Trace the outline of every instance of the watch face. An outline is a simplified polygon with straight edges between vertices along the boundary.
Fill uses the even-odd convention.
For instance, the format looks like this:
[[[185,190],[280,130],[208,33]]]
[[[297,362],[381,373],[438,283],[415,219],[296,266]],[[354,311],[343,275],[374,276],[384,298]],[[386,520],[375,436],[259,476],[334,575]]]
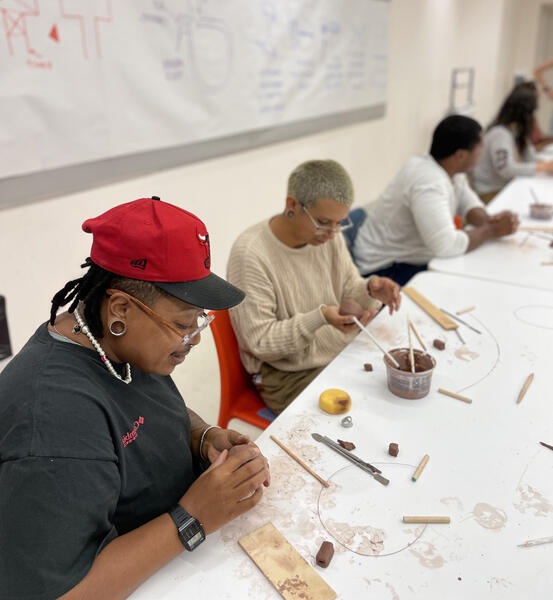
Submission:
[[[203,541],[204,537],[202,532],[198,531],[195,535],[188,540],[188,544],[192,547],[194,547],[202,541]]]

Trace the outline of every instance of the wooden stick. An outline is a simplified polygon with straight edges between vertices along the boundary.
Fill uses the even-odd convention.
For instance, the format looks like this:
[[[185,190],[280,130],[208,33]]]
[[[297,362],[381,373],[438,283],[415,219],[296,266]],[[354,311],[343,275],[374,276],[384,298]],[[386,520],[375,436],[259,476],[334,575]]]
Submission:
[[[531,373],[527,378],[520,391],[516,402],[517,404],[521,402],[534,378],[534,373]]]
[[[412,481],[417,481],[426,465],[429,459],[429,455],[425,455],[418,466],[415,472],[412,476]]]
[[[541,445],[551,450],[553,450],[553,446],[550,445],[543,442],[540,442]]]
[[[425,345],[415,327],[412,321],[409,319],[408,321],[411,328],[413,332],[417,338],[420,344],[424,351],[428,350],[427,349]]]
[[[535,231],[540,232],[544,232],[553,233],[553,227],[549,226],[524,226],[522,225],[518,227],[518,231],[527,231],[531,232]]]
[[[457,313],[455,314],[460,315],[473,310],[476,308],[475,306],[472,306],[465,308],[455,312]]]
[[[472,399],[466,397],[453,392],[448,391],[442,388],[439,388],[438,391],[440,393],[463,401],[467,403],[472,403]]]
[[[407,319],[408,329],[409,356],[411,368],[411,372],[415,374],[415,366],[413,348],[412,340],[411,335],[411,330],[409,324],[409,319]]]
[[[403,522],[406,523],[428,523],[426,524],[442,523],[446,524],[450,523],[450,517],[446,516],[403,516]]]
[[[544,261],[540,263],[542,264],[540,265],[545,266],[549,266],[553,265],[553,261]]]
[[[270,434],[270,438],[278,445],[292,458],[301,466],[315,478],[325,487],[329,487],[329,483],[317,474],[309,467],[298,457],[278,440],[277,438]]]
[[[362,331],[368,335],[373,342],[385,355],[392,363],[396,368],[401,369],[399,364],[394,357],[389,354],[379,343],[374,337],[361,323],[355,316],[352,316],[353,320]]]
[[[446,315],[437,307],[433,304],[425,297],[412,287],[403,287],[402,291],[443,328],[449,330],[458,328],[458,324],[456,323]]]
[[[553,536],[549,537],[547,537],[530,540],[527,541],[518,545],[518,547],[530,547],[543,544],[552,543],[553,541]]]

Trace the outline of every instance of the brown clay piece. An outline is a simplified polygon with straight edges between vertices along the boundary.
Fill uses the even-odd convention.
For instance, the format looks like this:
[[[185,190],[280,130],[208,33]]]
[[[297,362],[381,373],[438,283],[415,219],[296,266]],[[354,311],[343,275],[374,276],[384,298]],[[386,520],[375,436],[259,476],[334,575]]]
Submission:
[[[372,364],[368,363],[365,363],[363,366],[364,370],[367,371],[373,371],[373,367]]]
[[[349,451],[351,451],[355,449],[357,447],[351,442],[345,441],[338,439],[338,443],[345,449]]]
[[[390,443],[388,453],[392,456],[397,457],[399,453],[399,447],[397,443]]]
[[[316,556],[316,562],[319,567],[327,568],[331,561],[334,553],[334,547],[331,541],[324,541],[321,546]]]
[[[341,303],[339,307],[339,314],[343,316],[352,315],[359,319],[360,319],[364,312],[363,308],[359,303],[354,300],[348,299],[344,299]]]
[[[433,344],[433,346],[439,350],[444,350],[445,348],[445,342],[442,340],[438,339],[434,339]]]

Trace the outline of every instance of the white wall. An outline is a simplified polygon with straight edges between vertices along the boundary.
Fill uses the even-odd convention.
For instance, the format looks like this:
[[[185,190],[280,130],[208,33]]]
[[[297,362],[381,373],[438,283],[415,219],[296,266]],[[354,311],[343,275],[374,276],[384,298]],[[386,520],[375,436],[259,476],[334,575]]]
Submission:
[[[7,297],[12,344],[17,352],[39,324],[47,319],[51,296],[69,279],[79,275],[78,263],[88,255],[91,239],[79,229],[84,219],[98,214],[116,204],[145,196],[158,195],[199,215],[207,224],[212,239],[213,270],[223,275],[232,242],[243,228],[283,209],[287,174],[300,162],[310,158],[334,158],[349,170],[355,182],[357,203],[366,203],[375,198],[407,157],[427,150],[432,129],[447,109],[451,68],[471,66],[476,68],[475,117],[487,124],[510,84],[515,66],[529,64],[539,5],[536,0],[392,0],[390,63],[387,116],[381,119],[239,154],[170,170],[80,193],[0,211],[0,292]],[[211,337],[206,335],[203,342],[178,371],[176,378],[187,401],[194,406],[198,398],[209,399],[215,404],[218,398],[217,362]],[[216,415],[205,415],[212,421]]]

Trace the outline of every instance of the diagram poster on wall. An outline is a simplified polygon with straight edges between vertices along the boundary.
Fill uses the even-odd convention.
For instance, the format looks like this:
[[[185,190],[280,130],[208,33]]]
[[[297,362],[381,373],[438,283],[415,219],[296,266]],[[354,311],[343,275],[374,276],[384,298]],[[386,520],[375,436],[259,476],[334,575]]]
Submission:
[[[0,179],[146,151],[188,144],[370,107],[384,111],[387,73],[388,1],[381,0],[31,0],[0,0],[0,108],[3,124],[0,134]]]

